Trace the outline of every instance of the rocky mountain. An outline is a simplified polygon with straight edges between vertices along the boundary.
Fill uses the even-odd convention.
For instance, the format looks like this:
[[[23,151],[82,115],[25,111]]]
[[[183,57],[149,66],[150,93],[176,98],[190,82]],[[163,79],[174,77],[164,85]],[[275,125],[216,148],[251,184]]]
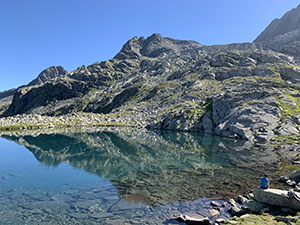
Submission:
[[[0,92],[0,115],[5,111],[6,111],[10,104],[11,104],[13,97],[13,96],[16,92],[16,90],[14,87],[13,89],[5,90],[7,91]]]
[[[271,38],[271,39],[275,37],[276,36],[281,35],[298,30],[300,30],[300,4],[298,7],[293,9],[285,14],[281,19],[274,19],[266,29],[256,38],[254,42],[259,42],[264,41]]]
[[[258,36],[254,42],[261,47],[265,49],[269,49],[294,56],[299,62],[300,54],[300,4],[297,8],[293,9],[285,14],[281,19],[277,19],[273,20],[269,26]]]
[[[30,87],[36,85],[41,85],[57,77],[64,76],[68,73],[67,72],[62,66],[53,66],[44,70],[33,80],[26,85],[20,86],[21,87],[11,89],[6,91],[0,92],[0,114],[7,110],[12,101],[13,97],[17,91],[18,89],[22,89],[28,87]]]
[[[276,20],[252,43],[248,43],[225,45],[205,46],[193,41],[181,41],[155,34],[147,38],[137,37],[130,39],[113,59],[79,67],[74,71],[68,73],[61,67],[53,67],[46,70],[34,81],[28,86],[17,89],[10,105],[2,116],[9,116],[26,113],[32,113],[53,116],[78,112],[97,113],[121,117],[132,118],[147,128],[197,132],[250,140],[254,142],[267,141],[281,136],[299,135],[300,115],[299,103],[300,79],[300,69],[298,62],[298,42],[300,35],[297,22],[300,15],[299,7],[284,15],[282,19]]]
[[[14,87],[13,89],[5,90],[7,91],[0,92],[0,99],[3,99],[8,97],[13,96],[16,91],[16,90]]]

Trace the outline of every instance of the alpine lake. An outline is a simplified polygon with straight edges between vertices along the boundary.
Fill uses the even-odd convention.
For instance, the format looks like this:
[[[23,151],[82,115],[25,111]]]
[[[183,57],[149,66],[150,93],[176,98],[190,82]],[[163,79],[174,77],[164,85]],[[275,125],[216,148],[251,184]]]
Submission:
[[[134,129],[103,129],[95,131],[52,131],[25,133],[2,133],[0,140],[0,225],[67,224],[180,224],[169,219],[182,213],[195,213],[210,217],[207,211],[211,208],[210,201],[215,200],[221,204],[230,198],[235,198],[240,194],[246,194],[258,185],[260,176],[265,172],[273,174],[278,170],[280,162],[276,150],[271,146],[254,146],[248,142],[190,133],[142,130]],[[231,217],[224,209],[220,209],[221,217],[227,218]]]

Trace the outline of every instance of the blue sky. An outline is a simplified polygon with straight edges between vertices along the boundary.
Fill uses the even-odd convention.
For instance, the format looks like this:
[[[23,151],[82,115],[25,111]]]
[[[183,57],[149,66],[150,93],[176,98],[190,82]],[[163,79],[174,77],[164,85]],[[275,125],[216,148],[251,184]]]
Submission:
[[[287,11],[298,6],[300,2],[295,0],[212,0],[208,1],[202,0],[154,0],[150,1],[136,0],[26,0],[0,0],[0,91],[26,84],[33,79],[45,68],[54,65],[61,65],[70,72],[82,65],[88,65],[94,62],[112,58],[121,48],[126,41],[134,36],[142,36],[146,37],[154,33],[159,33],[164,36],[179,39],[194,40],[206,45],[253,41],[274,18],[279,18]]]

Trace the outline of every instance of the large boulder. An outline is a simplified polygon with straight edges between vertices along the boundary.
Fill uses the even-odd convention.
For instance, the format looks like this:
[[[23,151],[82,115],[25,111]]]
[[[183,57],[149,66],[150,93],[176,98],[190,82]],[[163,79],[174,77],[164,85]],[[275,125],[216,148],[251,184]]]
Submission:
[[[264,189],[258,188],[253,191],[255,201],[256,200],[261,203],[265,203],[270,205],[275,206],[290,208],[299,211],[300,209],[300,201],[294,198],[289,198],[288,195],[288,191],[276,189]],[[294,192],[296,195],[300,197],[300,193],[296,192]]]

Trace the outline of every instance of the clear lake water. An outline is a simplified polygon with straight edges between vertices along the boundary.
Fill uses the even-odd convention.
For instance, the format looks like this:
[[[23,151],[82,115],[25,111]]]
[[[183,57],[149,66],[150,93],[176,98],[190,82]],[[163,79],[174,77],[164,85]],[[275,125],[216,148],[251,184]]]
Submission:
[[[152,131],[129,129],[104,129],[99,132],[56,133],[29,135],[3,135],[0,139],[0,225],[37,224],[179,224],[169,219],[182,213],[194,213],[205,216],[209,216],[207,210],[213,207],[209,204],[212,199],[221,203],[240,194],[245,194],[258,184],[258,180],[266,166],[270,171],[278,168],[278,161],[273,150],[256,148],[247,142],[188,133]],[[225,209],[220,209],[221,216],[225,218],[230,217]]]

